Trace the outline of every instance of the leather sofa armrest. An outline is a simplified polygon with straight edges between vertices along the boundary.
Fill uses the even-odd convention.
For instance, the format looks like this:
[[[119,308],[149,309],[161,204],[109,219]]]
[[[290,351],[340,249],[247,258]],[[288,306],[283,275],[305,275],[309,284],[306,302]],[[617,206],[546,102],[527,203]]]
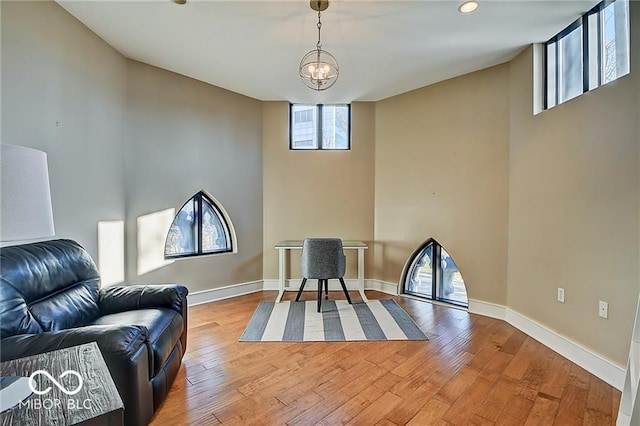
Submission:
[[[101,315],[105,315],[115,313],[139,309],[154,308],[169,308],[174,310],[184,316],[186,311],[187,303],[186,299],[188,292],[187,288],[178,284],[167,284],[165,285],[148,285],[118,286],[103,288],[100,289],[99,298],[99,306]]]
[[[143,326],[101,325],[91,325],[82,327],[38,334],[27,334],[11,336],[0,340],[0,356],[1,362],[79,345],[95,341],[103,355],[130,358],[139,351],[140,347],[144,345],[148,339],[148,330]]]

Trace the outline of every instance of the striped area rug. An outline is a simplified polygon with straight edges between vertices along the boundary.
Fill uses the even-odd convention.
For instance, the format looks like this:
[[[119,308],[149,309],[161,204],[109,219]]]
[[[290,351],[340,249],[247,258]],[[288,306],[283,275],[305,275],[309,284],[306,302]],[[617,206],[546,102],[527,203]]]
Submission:
[[[351,306],[344,300],[327,300],[322,302],[322,313],[317,313],[317,300],[301,301],[288,301],[277,303],[270,301],[261,301],[240,339],[246,342],[287,341],[291,342],[316,341],[398,340],[424,340],[428,338],[402,308],[392,298],[365,302],[354,302]]]

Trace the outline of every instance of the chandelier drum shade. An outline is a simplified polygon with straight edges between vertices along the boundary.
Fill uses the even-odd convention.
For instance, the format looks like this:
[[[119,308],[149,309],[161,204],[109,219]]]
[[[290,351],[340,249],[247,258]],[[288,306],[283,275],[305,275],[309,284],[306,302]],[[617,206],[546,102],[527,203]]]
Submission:
[[[304,55],[299,66],[299,74],[304,84],[311,89],[318,91],[322,91],[330,88],[335,84],[339,76],[339,69],[337,61],[332,54],[322,49],[321,38],[321,30],[322,26],[321,19],[321,12],[327,9],[329,5],[329,0],[310,0],[310,6],[313,10],[318,12],[318,21],[317,25],[318,31],[318,40],[315,49]]]

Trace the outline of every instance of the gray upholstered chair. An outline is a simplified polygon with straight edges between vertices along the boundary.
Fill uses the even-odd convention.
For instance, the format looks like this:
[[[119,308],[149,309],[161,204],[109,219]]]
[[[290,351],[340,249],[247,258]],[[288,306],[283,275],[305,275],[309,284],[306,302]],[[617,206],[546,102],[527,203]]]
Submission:
[[[321,313],[322,290],[324,284],[325,292],[328,298],[328,279],[339,279],[341,285],[349,304],[352,303],[343,278],[346,266],[345,256],[341,239],[335,238],[308,238],[304,240],[301,258],[301,272],[303,279],[295,300],[299,301],[301,294],[308,279],[318,279],[318,295],[317,310]]]

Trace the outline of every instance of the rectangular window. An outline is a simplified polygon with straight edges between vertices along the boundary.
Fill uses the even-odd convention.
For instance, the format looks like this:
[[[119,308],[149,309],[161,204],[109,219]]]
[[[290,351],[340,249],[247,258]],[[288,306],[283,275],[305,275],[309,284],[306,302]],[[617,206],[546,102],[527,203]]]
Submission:
[[[295,150],[350,150],[350,105],[312,105],[290,104],[290,149]]]
[[[629,26],[628,1],[617,0],[604,8],[602,14],[602,75],[603,85],[629,73]]]
[[[623,76],[629,73],[629,27],[628,0],[604,0],[591,10],[551,39],[545,45],[545,109],[548,109]]]
[[[583,62],[582,49],[583,43],[581,27],[577,27],[556,43],[557,47],[558,87],[560,90],[558,103],[562,103],[575,97],[583,93]]]

